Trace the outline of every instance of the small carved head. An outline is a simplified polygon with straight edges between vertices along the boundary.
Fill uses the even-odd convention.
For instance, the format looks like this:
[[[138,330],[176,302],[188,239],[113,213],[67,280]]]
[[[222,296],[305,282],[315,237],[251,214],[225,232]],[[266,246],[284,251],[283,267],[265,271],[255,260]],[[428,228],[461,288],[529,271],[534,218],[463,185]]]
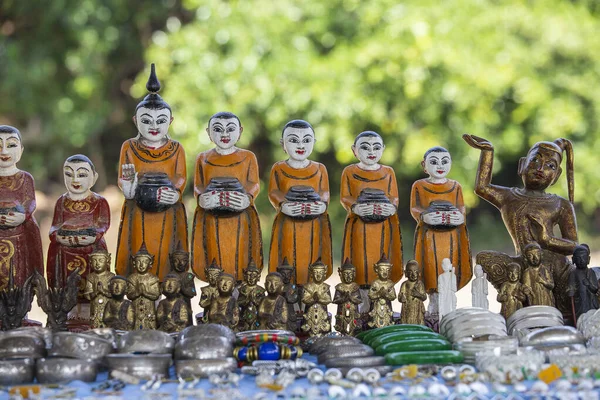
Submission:
[[[282,275],[277,272],[272,272],[267,275],[265,282],[265,287],[266,291],[270,294],[280,294],[283,292],[284,286]]]

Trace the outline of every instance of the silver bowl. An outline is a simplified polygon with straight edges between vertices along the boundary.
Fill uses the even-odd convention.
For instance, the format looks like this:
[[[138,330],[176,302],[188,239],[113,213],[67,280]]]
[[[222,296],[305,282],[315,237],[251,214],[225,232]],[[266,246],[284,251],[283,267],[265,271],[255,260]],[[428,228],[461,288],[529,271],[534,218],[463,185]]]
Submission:
[[[118,370],[142,379],[147,380],[152,379],[155,375],[160,375],[168,378],[169,374],[169,368],[172,362],[172,358],[171,354],[111,354],[106,356],[105,360],[110,370]]]
[[[35,334],[23,334],[21,335],[5,334],[0,337],[0,359],[5,358],[40,358],[45,356],[46,350],[45,341]]]
[[[36,365],[36,378],[41,383],[67,383],[71,381],[77,380],[85,382],[95,382],[98,368],[98,361],[59,357],[52,358],[42,358],[37,360]]]
[[[31,358],[23,358],[21,359],[12,359],[0,360],[0,385],[12,385],[33,382],[35,374],[35,360]]]
[[[173,352],[175,341],[168,333],[156,330],[138,330],[134,331],[131,331],[122,336],[118,342],[118,353],[133,353],[164,354]]]
[[[237,367],[237,363],[235,359],[231,357],[221,359],[186,360],[180,360],[176,361],[176,373],[178,377],[185,378],[195,377],[200,378],[205,378],[213,374],[219,374],[227,372],[233,372]]]
[[[204,324],[187,327],[181,332],[178,340],[182,341],[192,337],[200,336],[205,337],[224,337],[229,340],[233,344],[236,340],[236,335],[232,330],[225,326],[218,324]]]
[[[112,342],[95,335],[91,335],[84,333],[58,332],[53,335],[53,344],[48,354],[51,356],[68,357],[73,358],[99,360],[112,352],[113,347]]]
[[[223,337],[211,336],[207,337],[201,336],[197,336],[193,337],[189,337],[178,342],[175,348],[174,358],[177,360],[184,359],[220,359],[233,356],[233,348],[232,344],[227,338]]]
[[[17,336],[30,335],[38,337],[44,341],[46,349],[50,348],[52,344],[52,339],[53,333],[51,329],[38,326],[30,326],[28,327],[20,327],[9,331],[3,332],[3,335],[13,336]]]

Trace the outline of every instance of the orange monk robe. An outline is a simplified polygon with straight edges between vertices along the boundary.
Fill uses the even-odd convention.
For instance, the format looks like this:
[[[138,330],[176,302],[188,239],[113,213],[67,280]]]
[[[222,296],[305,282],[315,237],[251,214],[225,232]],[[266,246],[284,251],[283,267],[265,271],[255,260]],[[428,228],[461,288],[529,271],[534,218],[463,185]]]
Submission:
[[[140,249],[142,242],[145,242],[148,252],[155,257],[151,272],[159,277],[161,282],[170,271],[169,254],[176,249],[179,240],[186,252],[188,248],[188,240],[186,213],[182,199],[182,195],[186,182],[186,168],[184,148],[176,141],[169,139],[165,145],[155,149],[143,145],[136,139],[130,139],[123,143],[120,156],[119,174],[122,170],[123,164],[129,163],[134,164],[139,181],[144,173],[153,172],[163,172],[167,174],[174,187],[180,194],[179,200],[167,210],[162,212],[148,212],[141,209],[133,198],[125,201],[122,209],[116,258],[116,270],[119,275],[128,276],[135,271],[130,264],[130,257]]]
[[[391,279],[396,283],[402,278],[403,274],[401,232],[397,213],[391,216],[382,222],[363,222],[358,215],[354,214],[351,209],[363,189],[369,188],[382,190],[393,206],[398,207],[398,192],[395,174],[392,168],[382,165],[378,170],[370,171],[360,169],[356,163],[345,168],[342,175],[341,188],[341,203],[348,213],[345,224],[343,240],[342,260],[349,258],[351,263],[356,267],[356,282],[361,285],[368,284],[377,279],[373,266],[381,257],[384,253],[393,266],[391,275]]]
[[[291,167],[284,161],[280,161],[272,167],[269,186],[269,200],[278,212],[274,220],[270,247],[269,270],[274,273],[285,257],[291,265],[296,266],[296,283],[302,285],[308,283],[308,266],[320,258],[323,263],[328,266],[328,277],[332,273],[332,253],[330,220],[327,211],[316,218],[308,220],[294,219],[282,213],[280,207],[285,200],[285,196],[291,187],[303,185],[312,187],[324,203],[329,204],[329,184],[327,171],[324,165],[316,162],[311,162],[306,168],[296,169]]]
[[[461,187],[458,182],[448,179],[446,183],[440,184],[429,183],[426,179],[420,179],[413,184],[411,194],[411,213],[417,224],[414,243],[415,259],[419,263],[427,292],[437,291],[437,278],[443,272],[442,263],[443,258],[449,258],[455,269],[458,290],[463,287],[472,279],[472,264],[468,234],[466,226],[466,222],[459,226],[451,228],[436,228],[425,224],[421,219],[421,215],[429,206],[433,200],[450,202],[465,216],[465,209]]]
[[[257,268],[262,269],[263,263],[261,229],[257,211],[254,205],[254,200],[260,191],[257,159],[254,154],[248,150],[240,149],[229,155],[221,155],[212,149],[198,155],[196,162],[194,185],[196,200],[205,190],[212,178],[225,177],[237,178],[250,198],[250,206],[240,213],[216,214],[197,205],[192,234],[192,269],[203,281],[207,281],[204,270],[214,259],[223,268],[224,272],[233,275],[237,282],[243,278],[242,269],[247,267],[251,257],[256,264]]]

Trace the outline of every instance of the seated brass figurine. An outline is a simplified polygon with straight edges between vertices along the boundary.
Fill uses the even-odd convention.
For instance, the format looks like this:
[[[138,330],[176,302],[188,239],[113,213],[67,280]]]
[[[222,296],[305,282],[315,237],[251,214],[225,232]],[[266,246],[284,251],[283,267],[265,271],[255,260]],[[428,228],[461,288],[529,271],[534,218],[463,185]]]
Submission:
[[[107,250],[100,248],[96,248],[89,256],[89,260],[91,268],[91,272],[87,276],[85,288],[83,294],[91,302],[90,311],[90,322],[92,329],[105,327],[104,320],[104,311],[108,300],[111,296],[109,289],[109,284],[112,278],[116,275],[110,271],[110,267],[111,257]]]
[[[356,268],[350,262],[348,257],[342,266],[337,270],[340,276],[341,282],[335,286],[335,291],[333,303],[337,304],[336,322],[334,328],[342,334],[351,335],[361,328],[361,316],[359,312],[358,306],[362,303],[362,299],[359,285],[355,282],[356,274]]]
[[[373,281],[369,290],[368,295],[371,302],[371,308],[369,314],[369,319],[368,326],[372,328],[378,328],[387,326],[393,324],[393,312],[391,303],[396,297],[394,286],[394,282],[390,278],[392,266],[384,253],[380,260],[374,266],[374,270],[378,278]]]
[[[208,322],[223,325],[235,331],[239,322],[239,310],[237,300],[232,296],[235,285],[235,278],[230,274],[222,273],[217,279],[218,296],[213,298],[208,309]]]
[[[257,329],[259,324],[258,319],[258,308],[265,296],[265,289],[257,284],[260,278],[261,271],[257,268],[255,263],[251,260],[247,268],[243,269],[243,273],[244,279],[238,289],[239,293],[238,300],[238,304],[240,308],[240,322],[238,328],[241,331]]]
[[[103,321],[106,326],[118,330],[125,330],[123,331],[133,330],[135,321],[133,306],[132,302],[124,297],[125,295],[127,287],[127,279],[121,276],[115,276],[111,278],[109,285],[109,289],[111,296],[106,305],[104,312]]]
[[[331,323],[327,311],[327,305],[332,302],[330,291],[330,286],[324,282],[326,278],[328,267],[319,260],[309,266],[309,272],[310,282],[303,287],[302,302],[305,306],[303,330],[311,336],[315,336],[331,332]]]
[[[514,312],[522,308],[527,296],[523,291],[523,286],[520,282],[521,274],[521,267],[516,263],[511,263],[507,265],[508,273],[508,281],[503,283],[497,297],[497,301],[501,303],[501,314],[507,320]]]
[[[181,293],[191,310],[191,299],[196,296],[195,281],[194,283],[195,278],[193,273],[189,272],[190,253],[184,250],[181,242],[178,242],[177,248],[170,254],[171,272],[179,276],[181,285]]]
[[[284,286],[282,276],[277,272],[272,272],[267,275],[265,284],[268,295],[262,298],[258,311],[258,315],[259,329],[272,330],[287,330],[288,326],[288,313],[287,302],[283,294]]]
[[[542,263],[542,250],[538,243],[533,242],[524,247],[523,254],[523,263],[525,268],[522,274],[523,291],[527,297],[529,306],[537,305],[550,306],[554,307],[555,303],[552,291],[554,287],[554,280],[550,268],[546,265]]]
[[[156,329],[156,315],[155,302],[160,296],[160,289],[158,277],[150,272],[154,260],[154,256],[148,253],[144,243],[141,248],[132,258],[132,263],[134,271],[128,278],[127,297],[133,302],[135,318],[135,329]]]
[[[283,296],[285,297],[287,305],[288,321],[288,326],[286,329],[292,332],[296,332],[298,329],[298,322],[297,313],[300,312],[300,303],[301,297],[299,288],[296,284],[295,279],[295,268],[289,264],[287,258],[284,259],[281,265],[277,267],[277,272],[281,274],[284,286],[283,291]]]
[[[398,300],[402,305],[400,324],[414,324],[425,325],[424,315],[425,311],[424,302],[427,298],[425,287],[420,275],[418,262],[414,260],[410,260],[406,265],[405,270],[405,274],[408,280],[402,283],[398,296]]]
[[[181,293],[181,286],[180,277],[176,274],[168,274],[161,285],[162,293],[166,298],[160,301],[156,311],[157,329],[168,333],[180,331],[191,325],[191,316],[192,312],[185,298]]]
[[[590,261],[590,250],[587,244],[582,244],[576,247],[572,259],[573,263],[577,267],[571,271],[569,277],[569,283],[567,289],[567,294],[571,299],[572,307],[577,318],[583,314],[590,310],[599,308],[599,303],[598,299],[599,289],[598,280],[593,270],[587,268]]]
[[[207,278],[209,285],[205,286],[201,288],[201,294],[199,304],[204,310],[203,319],[204,324],[208,322],[208,311],[210,307],[211,303],[214,298],[218,297],[219,293],[217,286],[217,281],[219,276],[223,273],[223,269],[217,264],[215,259],[213,259],[211,264],[205,268],[205,274]]]

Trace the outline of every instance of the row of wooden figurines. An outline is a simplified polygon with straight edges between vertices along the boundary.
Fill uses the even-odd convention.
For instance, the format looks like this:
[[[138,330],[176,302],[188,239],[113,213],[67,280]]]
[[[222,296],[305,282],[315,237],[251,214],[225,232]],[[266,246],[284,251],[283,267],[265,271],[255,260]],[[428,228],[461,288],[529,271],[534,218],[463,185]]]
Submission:
[[[170,269],[168,257],[180,242],[185,251],[191,249],[191,268],[199,278],[206,281],[204,271],[213,258],[238,281],[251,258],[261,270],[263,263],[261,227],[254,203],[260,188],[257,160],[252,152],[235,147],[243,131],[239,118],[228,111],[213,114],[206,130],[215,147],[198,155],[194,173],[194,190],[197,200],[191,240],[188,240],[187,218],[182,199],[187,180],[185,156],[182,146],[167,135],[173,118],[171,108],[158,93],[160,86],[153,66],[147,86],[150,93],[137,105],[133,119],[138,135],[122,144],[118,183],[125,198],[122,209],[115,263],[118,275],[129,276],[133,271],[129,260],[143,242],[155,259],[152,270],[162,281]],[[281,144],[288,158],[273,165],[269,183],[269,199],[277,211],[272,231],[268,265],[273,273],[286,257],[295,268],[294,281],[300,285],[308,282],[308,266],[320,259],[328,267],[327,276],[331,275],[332,255],[331,228],[327,211],[330,197],[327,171],[322,164],[309,160],[316,140],[314,128],[306,121],[292,120],[282,130]],[[385,148],[383,140],[376,132],[366,131],[357,136],[351,148],[359,161],[343,170],[340,201],[348,213],[342,247],[342,259],[348,258],[356,267],[356,281],[366,285],[376,276],[373,267],[384,251],[394,266],[390,278],[397,283],[403,275],[401,234],[397,215],[398,191],[393,169],[379,163]],[[427,291],[436,291],[438,261],[448,256],[457,269],[460,288],[472,278],[472,268],[461,186],[446,177],[451,168],[451,157],[447,150],[437,146],[426,153],[422,164],[429,177],[415,183],[411,195],[411,212],[417,222],[415,257],[420,264]],[[50,287],[63,285],[70,272],[78,268],[86,276],[89,270],[89,254],[97,247],[107,248],[103,236],[111,223],[107,200],[90,190],[98,177],[93,164],[86,155],[68,157],[63,167],[67,192],[56,201],[47,259],[47,274]],[[36,267],[42,273],[43,258],[39,229],[34,217],[35,196],[32,176],[16,167],[23,150],[20,131],[13,127],[0,125],[0,199],[0,250],[9,255],[0,261],[0,289],[7,285],[9,263],[14,264],[17,284],[22,284]],[[434,240],[437,246],[435,254],[426,250]]]

